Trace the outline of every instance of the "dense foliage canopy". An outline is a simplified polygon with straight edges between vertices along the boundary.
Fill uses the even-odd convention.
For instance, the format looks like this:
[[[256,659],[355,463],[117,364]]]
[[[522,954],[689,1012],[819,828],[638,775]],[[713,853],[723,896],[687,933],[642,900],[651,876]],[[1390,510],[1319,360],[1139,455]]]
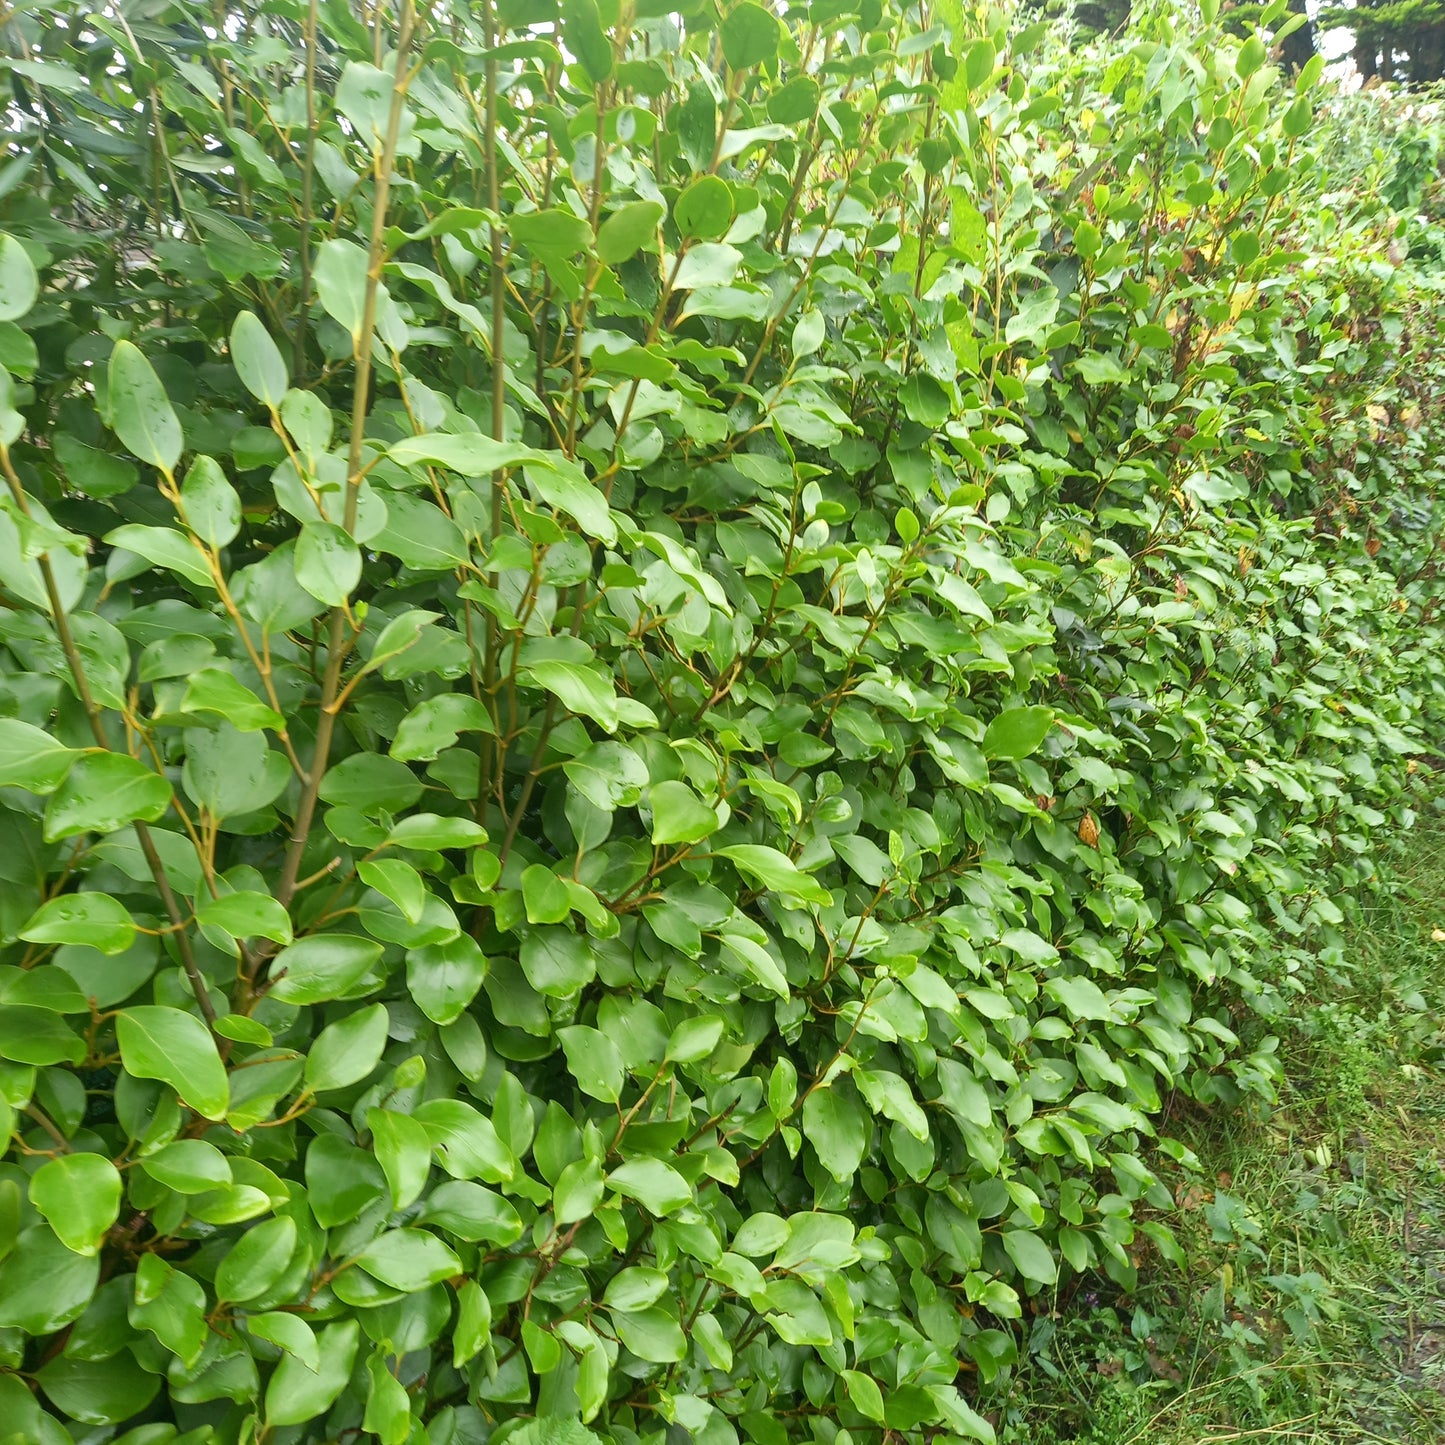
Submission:
[[[1126,1288],[1147,1255],[1172,1259],[1166,1105],[1268,1096],[1278,1074],[1269,1022],[1291,1007],[1391,819],[1441,688],[1433,561],[1440,434],[1439,289],[1405,254],[1430,228],[1427,178],[1401,198],[1392,151],[1343,146],[1355,111],[1318,91],[1318,62],[1285,85],[1262,37],[1152,14],[1105,49],[1070,55],[1045,21],[1020,30],[993,11],[854,0],[355,6],[336,0],[86,5],[12,11],[2,30],[12,123],[0,194],[0,1072],[0,1434],[26,1440],[455,1442],[991,1440],[990,1394],[1026,1349],[1046,1354],[1052,1309],[1078,1275],[1101,1269]]]

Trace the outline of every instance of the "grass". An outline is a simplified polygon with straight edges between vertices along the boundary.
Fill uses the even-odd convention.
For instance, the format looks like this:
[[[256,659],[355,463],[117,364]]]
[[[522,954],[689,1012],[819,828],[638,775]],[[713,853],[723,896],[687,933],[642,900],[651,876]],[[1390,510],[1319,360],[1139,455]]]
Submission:
[[[1445,1174],[1441,1146],[1445,1114],[1445,939],[1431,936],[1445,927],[1445,809],[1435,808],[1402,841],[1387,886],[1364,901],[1349,940],[1349,964],[1302,1007],[1280,1050],[1288,1083],[1279,1106],[1265,1117],[1221,1110],[1171,1128],[1196,1151],[1204,1170],[1177,1180],[1174,1225],[1188,1258],[1187,1272],[1152,1265],[1127,1297],[1104,1285],[1082,1291],[1039,1349],[1009,1387],[1000,1439],[1017,1445],[1229,1445],[1234,1442],[1424,1445],[1445,1441]]]

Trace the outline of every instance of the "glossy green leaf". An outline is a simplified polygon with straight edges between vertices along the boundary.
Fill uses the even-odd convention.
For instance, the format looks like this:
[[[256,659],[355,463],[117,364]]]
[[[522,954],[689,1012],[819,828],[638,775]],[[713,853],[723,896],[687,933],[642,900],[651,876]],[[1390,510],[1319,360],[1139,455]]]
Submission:
[[[109,1359],[89,1361],[60,1356],[47,1362],[36,1375],[46,1396],[63,1414],[90,1425],[114,1426],[132,1418],[148,1406],[160,1389],[161,1381],[158,1376],[139,1368],[127,1351]]]
[[[85,833],[110,834],[135,821],[155,822],[165,814],[172,800],[170,783],[137,760],[120,753],[89,753],[79,759],[50,798],[45,815],[45,834],[52,842]]]
[[[1008,709],[1000,713],[988,724],[982,744],[985,756],[992,759],[1016,760],[1027,757],[1037,750],[1053,725],[1054,717],[1052,710],[1046,707],[1034,706]]]
[[[201,552],[179,531],[169,527],[126,524],[107,533],[103,539],[111,546],[136,553],[157,568],[172,571],[197,587],[215,591],[215,584]]]
[[[7,233],[0,233],[0,321],[14,321],[26,315],[33,308],[39,293],[39,277],[28,253],[18,240]]]
[[[597,257],[605,265],[617,265],[630,259],[641,249],[655,249],[657,229],[664,213],[662,205],[653,201],[632,201],[612,212],[599,227],[594,248]]]
[[[50,793],[60,784],[79,755],[77,751],[66,747],[41,729],[14,718],[0,718],[0,786],[18,786],[37,794]]]
[[[691,240],[714,240],[725,234],[731,225],[733,216],[733,197],[728,185],[717,176],[701,176],[689,184],[679,195],[673,206],[673,218],[682,236]]]
[[[747,69],[772,59],[777,55],[780,38],[778,21],[773,13],[753,0],[741,0],[728,11],[721,28],[721,41],[727,63],[734,70]]]
[[[474,939],[465,934],[440,943],[426,945],[408,952],[406,967],[407,989],[412,999],[426,1016],[437,1024],[448,1024],[462,1014],[476,995],[486,974],[487,961]]]
[[[306,1086],[314,1092],[346,1088],[367,1078],[379,1063],[387,1041],[389,1018],[385,1005],[378,1003],[361,1009],[329,1024],[319,1032],[308,1050],[305,1071]]]
[[[665,781],[654,785],[650,791],[648,800],[652,813],[652,841],[655,846],[699,842],[716,831],[719,825],[715,810],[700,799],[684,782]]]
[[[375,1154],[387,1181],[394,1208],[399,1210],[414,1202],[424,1189],[430,1166],[432,1147],[431,1137],[421,1123],[409,1115],[386,1109],[374,1109],[367,1115],[367,1125],[372,1134]]]
[[[270,1378],[265,1395],[265,1412],[268,1425],[275,1427],[302,1424],[325,1414],[346,1387],[355,1361],[360,1333],[356,1318],[349,1318],[332,1323],[322,1330],[317,1341],[321,1369],[313,1370],[293,1353],[285,1354]]]
[[[692,1198],[692,1191],[684,1178],[671,1166],[657,1158],[639,1158],[619,1166],[606,1176],[609,1189],[636,1200],[653,1215],[665,1216],[683,1208]]]
[[[1003,1232],[1002,1241],[1005,1250],[1024,1278],[1032,1282],[1047,1286],[1056,1284],[1058,1272],[1056,1260],[1046,1244],[1039,1236],[1031,1231],[1018,1229],[1010,1229]]]
[[[294,1219],[279,1217],[253,1226],[235,1243],[216,1270],[215,1289],[218,1299],[240,1302],[266,1295],[281,1277],[296,1250],[298,1234]]]
[[[213,547],[225,547],[234,540],[240,529],[242,518],[241,498],[213,457],[202,454],[193,458],[182,483],[181,496],[185,522],[202,541]]]
[[[493,734],[495,730],[489,713],[478,699],[467,693],[442,693],[422,701],[400,721],[390,749],[392,758],[405,762],[435,759],[441,751],[454,745],[462,732],[471,731]]]
[[[40,1167],[30,1180],[29,1199],[65,1245],[79,1255],[94,1256],[119,1213],[122,1190],[122,1178],[110,1160],[96,1153],[71,1153],[58,1156]]]
[[[340,525],[324,522],[308,522],[301,529],[294,556],[297,579],[301,586],[314,597],[330,606],[341,606],[355,589],[360,579],[362,561],[360,551],[352,537]]]
[[[406,1292],[415,1291],[462,1273],[462,1267],[458,1258],[438,1237],[426,1231],[413,1228],[398,1228],[381,1235],[356,1257],[355,1264],[386,1284]]]
[[[775,848],[752,844],[736,844],[716,849],[718,854],[731,860],[745,876],[762,887],[803,904],[827,905],[831,900],[830,892],[800,870],[792,860]]]
[[[230,333],[230,351],[232,362],[242,383],[253,396],[272,408],[278,409],[290,386],[288,367],[277,345],[258,317],[248,309],[237,314]]]
[[[271,963],[272,996],[292,1004],[314,1004],[346,996],[372,969],[382,956],[382,945],[359,935],[322,933],[306,936],[280,951]]]
[[[135,457],[167,474],[173,473],[180,459],[184,443],[181,426],[165,390],[146,356],[130,341],[118,340],[109,358],[108,395],[112,427],[121,441]]]
[[[34,1224],[21,1232],[12,1251],[0,1263],[0,1327],[17,1328],[34,1337],[50,1334],[77,1319],[90,1301],[100,1273],[99,1254],[82,1255],[66,1247],[46,1224]]]
[[[107,955],[123,953],[135,939],[136,925],[128,910],[116,899],[106,894],[93,892],[63,894],[46,902],[20,929],[19,938],[42,944],[77,944],[92,947]]]
[[[128,1072],[142,1078],[156,1079],[169,1084],[186,1104],[205,1117],[217,1120],[224,1116],[229,1100],[229,1087],[225,1067],[204,1024],[192,1014],[167,1006],[137,1006],[122,1011],[116,1019],[116,1032],[123,1063]]]
[[[269,895],[251,891],[241,891],[206,900],[197,911],[198,921],[205,926],[220,929],[238,939],[263,937],[285,945],[292,941],[292,928],[289,916],[281,904]]]
[[[224,718],[239,731],[257,731],[264,728],[280,731],[284,725],[284,718],[227,672],[219,668],[204,668],[192,675],[179,708],[184,712],[209,712]]]

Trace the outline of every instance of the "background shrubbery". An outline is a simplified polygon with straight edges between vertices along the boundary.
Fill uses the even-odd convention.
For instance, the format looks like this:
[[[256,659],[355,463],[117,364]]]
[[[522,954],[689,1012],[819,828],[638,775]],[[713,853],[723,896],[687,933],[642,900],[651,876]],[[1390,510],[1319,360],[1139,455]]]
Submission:
[[[1179,1258],[1158,1164],[1192,1157],[1154,1123],[1168,1104],[1269,1099],[1280,1077],[1275,1035],[1337,935],[1441,704],[1435,575],[1441,364],[1436,221],[1438,133],[1415,114],[1319,91],[1317,61],[1284,87],[1259,34],[1238,42],[1205,16],[1140,15],[1126,38],[1074,54],[1051,22],[1015,29],[995,12],[834,0],[792,6],[533,3],[420,11],[281,1],[245,7],[28,11],[5,26],[13,125],[0,199],[0,462],[10,486],[0,523],[0,1098],[12,1149],[0,1171],[0,1426],[26,1439],[285,1441],[652,1441],[992,1439],[992,1398],[1072,1280],[1097,1269],[1126,1289],[1145,1260]]]

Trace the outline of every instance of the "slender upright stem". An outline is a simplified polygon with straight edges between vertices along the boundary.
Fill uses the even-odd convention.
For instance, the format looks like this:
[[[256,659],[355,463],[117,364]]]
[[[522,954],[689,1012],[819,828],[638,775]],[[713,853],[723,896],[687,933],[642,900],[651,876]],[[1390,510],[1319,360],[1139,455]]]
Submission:
[[[186,928],[186,920],[173,891],[148,826],[139,820],[132,825],[170,923],[183,966],[201,1012],[208,1025],[214,1025],[216,1014],[210,999],[207,985],[197,963]],[[75,642],[48,553],[42,553],[37,560],[50,608],[51,616],[71,676],[97,746],[106,751],[113,751],[105,731],[99,707],[94,698],[79,650]],[[0,465],[16,508],[27,518],[31,515],[29,501],[11,462],[8,447],[0,447]]]
[[[304,39],[307,129],[302,168],[302,215],[300,245],[300,295],[294,333],[293,374],[299,384],[304,375],[307,326],[311,300],[312,228],[314,205],[314,169],[317,126],[315,75],[318,40],[318,0],[309,0]]]
[[[366,276],[360,325],[354,344],[354,384],[343,525],[349,533],[355,530],[360,486],[364,477],[363,452],[372,378],[372,358],[381,274],[385,259],[385,231],[391,176],[395,161],[407,90],[410,82],[409,54],[416,28],[414,0],[403,0],[398,28],[392,93],[383,145],[375,157],[375,183]],[[321,782],[328,765],[341,691],[341,674],[348,647],[348,616],[345,607],[337,607],[329,617],[327,654],[312,762],[299,801],[275,896],[287,907],[295,893],[302,858],[314,817]]]
[[[503,242],[500,223],[493,220],[490,237],[490,270],[491,432],[499,442],[505,434],[504,288],[505,284]],[[485,63],[485,107],[484,111],[487,203],[494,217],[500,215],[500,187],[497,142],[497,62],[490,52],[495,48],[497,37],[493,0],[482,0],[483,45],[489,53]],[[492,793],[498,785],[505,760],[499,728],[496,736],[484,735],[481,740],[477,808],[479,822],[485,823]],[[500,641],[498,620],[489,610],[486,621],[482,685],[484,697],[494,700]],[[491,476],[489,547],[494,551],[502,528],[505,488],[505,470],[497,469]],[[488,572],[489,586],[498,586],[498,573]]]

